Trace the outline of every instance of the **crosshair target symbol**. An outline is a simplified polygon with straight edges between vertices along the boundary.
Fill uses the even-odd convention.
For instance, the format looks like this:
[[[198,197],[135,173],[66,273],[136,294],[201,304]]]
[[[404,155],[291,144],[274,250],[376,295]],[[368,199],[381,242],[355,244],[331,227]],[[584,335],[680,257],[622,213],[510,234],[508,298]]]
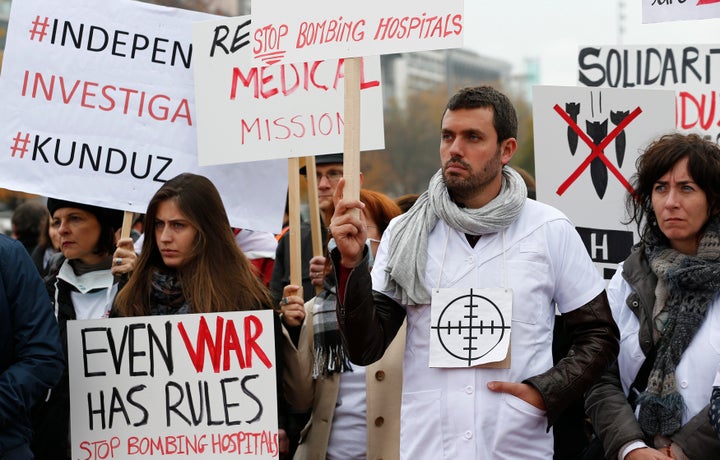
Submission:
[[[469,294],[465,294],[452,299],[442,310],[436,324],[430,327],[436,333],[441,346],[449,355],[466,362],[468,366],[485,356],[500,344],[506,333],[510,328],[498,306],[490,299],[484,296],[475,294],[471,290]]]

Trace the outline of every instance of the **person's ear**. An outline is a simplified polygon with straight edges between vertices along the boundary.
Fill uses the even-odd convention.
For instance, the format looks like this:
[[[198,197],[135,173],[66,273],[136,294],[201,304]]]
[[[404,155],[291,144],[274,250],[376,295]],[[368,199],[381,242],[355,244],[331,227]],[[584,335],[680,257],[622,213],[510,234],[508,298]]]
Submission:
[[[360,174],[359,181],[360,186],[362,186],[363,182],[364,176],[362,172],[358,173]]]
[[[708,219],[712,219],[716,217],[720,214],[720,205],[715,204],[717,205],[715,205],[708,209]]]
[[[508,164],[511,160],[517,148],[517,141],[514,137],[503,140],[500,146],[501,157],[501,161],[503,165]]]

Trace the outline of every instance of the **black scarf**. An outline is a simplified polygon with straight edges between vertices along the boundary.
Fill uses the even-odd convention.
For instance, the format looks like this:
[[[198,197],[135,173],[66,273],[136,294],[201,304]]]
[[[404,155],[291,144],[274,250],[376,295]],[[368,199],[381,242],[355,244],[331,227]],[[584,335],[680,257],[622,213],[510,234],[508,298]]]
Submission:
[[[183,294],[181,285],[175,274],[165,272],[157,271],[152,274],[152,283],[150,297],[151,315],[185,314],[191,313],[191,309]]]

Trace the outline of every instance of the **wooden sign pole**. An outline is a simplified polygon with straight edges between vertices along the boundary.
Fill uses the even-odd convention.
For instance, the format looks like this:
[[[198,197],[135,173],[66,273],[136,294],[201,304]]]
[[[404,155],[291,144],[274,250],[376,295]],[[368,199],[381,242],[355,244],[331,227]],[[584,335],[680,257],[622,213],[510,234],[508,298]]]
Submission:
[[[130,237],[134,215],[134,213],[130,211],[124,211],[123,220],[121,229],[121,233],[120,237],[125,238]]]
[[[344,177],[345,181],[344,198],[359,199],[360,181],[360,90],[361,58],[345,58],[344,63]]]
[[[322,237],[322,223],[320,214],[316,172],[317,170],[314,156],[310,156],[305,159],[306,168],[307,188],[310,216],[313,256],[324,256],[324,243]],[[316,286],[316,294],[322,291],[322,286]]]
[[[297,295],[303,297],[302,286],[301,247],[300,198],[299,167],[299,158],[288,158],[288,191],[289,231],[290,265],[290,283],[301,287]]]
[[[319,205],[319,201],[317,183],[318,183],[316,174],[317,170],[314,156],[310,156],[305,158],[307,185],[308,200],[310,216],[310,220],[312,233],[312,248],[314,257],[323,255],[324,242],[322,240],[321,225],[322,227]]]

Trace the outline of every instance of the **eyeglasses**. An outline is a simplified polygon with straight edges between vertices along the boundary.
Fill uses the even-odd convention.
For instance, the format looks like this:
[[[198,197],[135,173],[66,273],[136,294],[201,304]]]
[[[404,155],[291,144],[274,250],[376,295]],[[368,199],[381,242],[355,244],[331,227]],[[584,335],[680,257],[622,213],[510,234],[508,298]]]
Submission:
[[[320,172],[316,172],[316,180],[319,184],[324,176],[329,182],[334,184],[338,182],[343,176],[343,171],[338,171],[333,170],[324,174]]]

